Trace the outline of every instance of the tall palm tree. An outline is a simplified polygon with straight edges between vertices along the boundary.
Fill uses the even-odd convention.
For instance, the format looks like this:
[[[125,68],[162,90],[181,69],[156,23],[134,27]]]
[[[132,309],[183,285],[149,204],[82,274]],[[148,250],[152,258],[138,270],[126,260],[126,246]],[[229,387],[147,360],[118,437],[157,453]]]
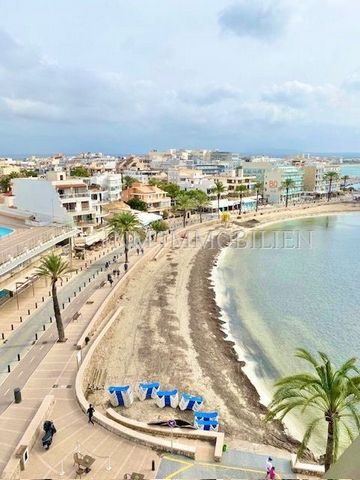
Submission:
[[[337,172],[333,171],[329,171],[323,175],[323,179],[328,182],[329,182],[328,192],[327,199],[328,197],[328,201],[330,201],[332,191],[332,187],[333,183],[334,182],[339,180],[339,176]]]
[[[254,187],[256,191],[256,209],[255,207],[256,212],[258,211],[259,199],[260,190],[262,193],[263,191],[264,186],[263,182],[257,182]]]
[[[344,181],[343,186],[343,188],[346,189],[347,183],[347,182],[350,178],[350,176],[349,175],[345,175],[342,177],[343,183]]]
[[[63,260],[60,256],[53,254],[49,254],[49,255],[41,259],[41,263],[39,267],[36,272],[38,276],[46,277],[50,279],[51,285],[53,304],[54,312],[58,334],[58,342],[64,342],[66,341],[63,323],[61,315],[57,293],[57,281],[62,279],[62,278],[69,270],[68,263]]]
[[[178,195],[175,207],[176,212],[177,211],[182,212],[183,216],[183,226],[185,229],[186,225],[186,217],[188,212],[195,208],[195,203],[194,199],[190,196],[188,192],[183,192],[179,195]]]
[[[200,218],[200,223],[202,223],[202,217],[203,209],[209,205],[209,199],[207,194],[203,191],[198,189],[195,189],[188,192],[190,197],[194,200],[194,205],[197,210],[198,210]]]
[[[133,213],[129,212],[125,212],[114,215],[109,221],[109,225],[113,233],[119,235],[123,237],[124,245],[125,259],[125,263],[128,263],[129,239],[129,235],[138,235],[142,240],[145,236],[144,228],[142,228],[139,220]]]
[[[286,178],[282,183],[282,189],[285,189],[286,191],[286,201],[285,205],[287,209],[288,205],[289,190],[295,188],[295,182],[294,180],[290,178]]]
[[[276,418],[282,420],[291,411],[298,409],[303,413],[308,410],[313,418],[308,425],[298,452],[298,457],[302,456],[316,427],[327,423],[327,432],[325,458],[325,467],[326,471],[337,460],[340,440],[344,432],[351,443],[354,437],[353,428],[360,434],[360,414],[358,409],[360,401],[360,377],[355,358],[351,358],[337,369],[333,365],[325,353],[319,352],[320,361],[304,349],[298,349],[295,356],[304,360],[311,366],[312,372],[301,373],[286,377],[278,381],[275,385],[277,389],[269,406],[269,411],[266,417],[267,422]]]
[[[242,210],[243,196],[248,190],[247,186],[243,184],[241,184],[237,186],[235,190],[238,194],[239,192],[239,212],[240,216],[242,214]]]
[[[225,192],[226,190],[224,184],[219,180],[215,180],[214,182],[215,184],[215,186],[212,190],[214,194],[215,193],[217,197],[218,207],[218,218],[220,218],[220,202],[221,194]]]

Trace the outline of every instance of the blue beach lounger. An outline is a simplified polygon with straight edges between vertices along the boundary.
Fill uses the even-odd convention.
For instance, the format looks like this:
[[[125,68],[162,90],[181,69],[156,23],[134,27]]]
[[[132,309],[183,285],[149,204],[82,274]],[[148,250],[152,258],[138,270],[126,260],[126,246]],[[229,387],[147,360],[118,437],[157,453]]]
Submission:
[[[204,402],[203,397],[199,396],[195,396],[188,394],[184,393],[181,399],[179,404],[179,408],[182,410],[192,410],[196,411],[197,410],[202,406]]]
[[[156,402],[156,403],[160,408],[169,407],[175,408],[178,406],[179,400],[178,395],[178,391],[179,390],[175,389],[173,390],[161,391],[157,391]]]
[[[111,405],[114,407],[121,406],[130,407],[134,400],[132,387],[129,385],[125,385],[123,386],[109,386],[107,390],[110,398]]]
[[[160,383],[158,382],[155,382],[151,383],[139,383],[138,388],[138,395],[140,400],[142,401],[146,399],[155,398],[156,398],[157,391],[158,391],[160,387]]]
[[[198,429],[206,431],[218,431],[219,423],[217,420],[202,420],[200,419],[195,421],[195,425]]]

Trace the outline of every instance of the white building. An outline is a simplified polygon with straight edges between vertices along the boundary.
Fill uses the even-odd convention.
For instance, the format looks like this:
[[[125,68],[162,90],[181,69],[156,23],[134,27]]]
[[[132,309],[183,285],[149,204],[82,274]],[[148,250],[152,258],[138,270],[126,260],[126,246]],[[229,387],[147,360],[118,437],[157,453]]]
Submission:
[[[103,211],[102,187],[90,187],[81,179],[67,179],[65,172],[48,172],[46,178],[19,178],[13,180],[14,206],[20,210],[28,212],[39,222],[46,224],[56,223],[77,226],[80,235],[74,240],[76,244],[90,245],[98,241],[105,239],[106,233],[104,226],[104,217],[108,214]]]
[[[98,174],[90,177],[85,177],[84,180],[89,186],[96,186],[101,187],[102,191],[102,196],[101,200],[104,202],[110,202],[119,200],[121,197],[121,188],[122,190],[121,176],[120,174],[110,173],[106,173],[102,174]]]

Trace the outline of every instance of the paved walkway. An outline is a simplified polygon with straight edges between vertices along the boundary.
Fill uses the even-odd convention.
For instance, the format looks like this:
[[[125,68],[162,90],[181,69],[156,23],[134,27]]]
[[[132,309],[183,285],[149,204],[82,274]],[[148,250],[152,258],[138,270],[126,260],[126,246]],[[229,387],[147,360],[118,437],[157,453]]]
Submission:
[[[125,473],[135,471],[140,468],[147,478],[151,477],[152,459],[158,466],[158,457],[149,449],[136,445],[110,433],[98,426],[88,425],[86,416],[80,410],[73,391],[73,387],[77,369],[77,352],[74,347],[85,328],[108,294],[110,287],[96,288],[100,280],[99,278],[92,291],[90,301],[80,306],[81,300],[77,297],[81,316],[78,321],[68,323],[66,330],[67,342],[63,344],[56,343],[57,335],[55,325],[48,329],[43,336],[31,349],[25,358],[13,372],[9,374],[6,382],[0,388],[1,399],[0,408],[3,412],[0,418],[0,473],[8,461],[31,419],[39,407],[45,395],[50,394],[55,396],[55,406],[51,417],[58,430],[50,451],[43,451],[39,441],[31,451],[31,458],[23,478],[74,478],[75,472],[72,459],[75,448],[96,458],[92,471],[86,478],[122,478]],[[13,387],[24,385],[22,392],[23,401],[19,404],[12,403]],[[65,474],[61,476],[62,468]],[[106,255],[101,262],[106,260]],[[109,255],[114,256],[112,251]]]
[[[163,456],[156,478],[173,479],[218,478],[225,479],[233,479],[238,478],[251,480],[255,480],[265,478],[265,469],[267,456],[243,451],[231,450],[223,454],[223,458],[221,463],[212,463],[193,461],[184,457],[169,455]],[[277,473],[277,479],[295,479],[296,477],[292,471],[290,461],[283,458],[272,457]]]

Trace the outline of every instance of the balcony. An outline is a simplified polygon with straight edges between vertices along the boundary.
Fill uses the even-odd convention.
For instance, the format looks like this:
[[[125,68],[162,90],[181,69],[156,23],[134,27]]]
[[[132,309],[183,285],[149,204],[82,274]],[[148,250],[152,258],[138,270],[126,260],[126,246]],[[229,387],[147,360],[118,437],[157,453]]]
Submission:
[[[90,196],[90,193],[87,191],[83,191],[85,192],[77,193],[72,193],[60,194],[59,196],[61,200],[67,200],[85,198],[83,199],[89,200]]]

